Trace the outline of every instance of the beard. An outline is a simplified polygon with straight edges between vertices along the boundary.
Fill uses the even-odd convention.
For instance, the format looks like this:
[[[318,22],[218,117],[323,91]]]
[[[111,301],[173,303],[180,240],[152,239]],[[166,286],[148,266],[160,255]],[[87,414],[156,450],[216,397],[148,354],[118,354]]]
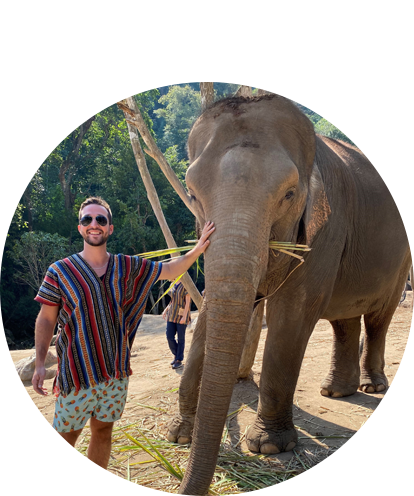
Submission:
[[[107,241],[109,237],[109,233],[102,233],[100,237],[96,237],[96,238],[88,234],[81,234],[83,238],[86,243],[92,246],[101,246],[107,243]]]

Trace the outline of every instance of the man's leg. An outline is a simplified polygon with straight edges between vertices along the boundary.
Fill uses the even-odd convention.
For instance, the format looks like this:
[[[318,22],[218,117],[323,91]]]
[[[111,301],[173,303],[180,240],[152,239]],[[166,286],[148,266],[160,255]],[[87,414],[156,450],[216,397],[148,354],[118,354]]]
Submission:
[[[48,467],[49,489],[49,496],[61,496],[63,483],[71,462],[76,441],[83,429],[78,429],[80,430],[69,432],[57,432],[55,440],[50,451]]]
[[[105,469],[107,468],[109,460],[111,448],[112,432],[114,422],[103,422],[91,417],[90,422],[91,434],[91,438],[88,449],[88,458],[95,463]]]

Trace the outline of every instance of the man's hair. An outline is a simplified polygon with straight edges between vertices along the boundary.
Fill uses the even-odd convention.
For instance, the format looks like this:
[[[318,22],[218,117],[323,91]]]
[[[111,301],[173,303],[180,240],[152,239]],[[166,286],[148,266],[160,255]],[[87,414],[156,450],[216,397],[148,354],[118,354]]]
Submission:
[[[81,218],[81,213],[84,208],[89,205],[94,204],[102,206],[107,210],[109,223],[111,226],[112,222],[112,213],[109,204],[104,200],[100,197],[88,197],[81,205],[79,211],[79,221]]]

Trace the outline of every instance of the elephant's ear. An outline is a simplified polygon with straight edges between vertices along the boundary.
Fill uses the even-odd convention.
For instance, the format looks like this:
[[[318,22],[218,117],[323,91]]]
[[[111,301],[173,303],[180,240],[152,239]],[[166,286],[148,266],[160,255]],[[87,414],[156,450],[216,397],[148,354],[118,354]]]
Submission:
[[[327,221],[331,211],[327,196],[324,187],[323,181],[316,163],[314,163],[309,183],[309,187],[305,211],[302,218],[303,222],[304,232],[306,239],[306,244],[310,245],[318,231],[324,226]]]

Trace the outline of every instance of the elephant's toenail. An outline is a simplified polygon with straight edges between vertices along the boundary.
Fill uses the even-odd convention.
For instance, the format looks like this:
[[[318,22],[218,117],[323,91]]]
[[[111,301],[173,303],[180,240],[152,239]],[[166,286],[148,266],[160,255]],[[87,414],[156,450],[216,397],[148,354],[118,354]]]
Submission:
[[[176,443],[177,441],[177,439],[175,435],[174,435],[170,432],[168,432],[167,437],[167,438],[169,442]]]
[[[293,450],[293,449],[296,445],[296,443],[292,441],[293,442],[291,442],[286,446],[285,451],[289,451]]]
[[[329,396],[329,391],[326,389],[321,389],[321,391],[320,391],[322,396]]]
[[[279,448],[275,445],[268,443],[265,444],[260,447],[260,452],[263,454],[276,454],[280,453],[280,452]]]
[[[177,441],[178,444],[189,444],[191,440],[189,439],[191,438],[181,436],[181,437],[178,438]]]
[[[376,389],[378,393],[379,392],[384,391],[386,389],[385,386],[386,385],[381,384],[379,385],[378,385]]]

